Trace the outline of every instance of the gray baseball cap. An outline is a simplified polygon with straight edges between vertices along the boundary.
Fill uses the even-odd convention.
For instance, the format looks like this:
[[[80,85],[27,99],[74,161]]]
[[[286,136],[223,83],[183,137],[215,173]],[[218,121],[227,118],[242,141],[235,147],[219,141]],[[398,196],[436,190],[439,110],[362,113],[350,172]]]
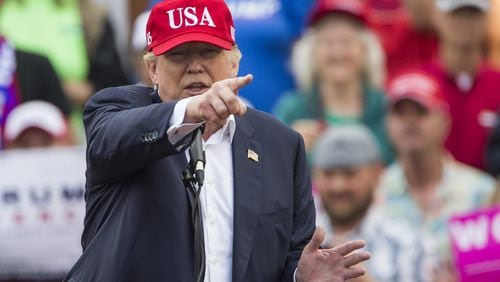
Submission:
[[[439,9],[445,12],[450,12],[463,7],[473,7],[478,9],[481,11],[486,12],[489,10],[490,6],[490,0],[436,0],[436,4]]]
[[[313,152],[313,166],[322,169],[328,169],[344,167],[353,167],[373,163],[381,160],[381,153],[373,135],[367,128],[361,125],[346,125],[331,128],[322,135],[315,145]]]

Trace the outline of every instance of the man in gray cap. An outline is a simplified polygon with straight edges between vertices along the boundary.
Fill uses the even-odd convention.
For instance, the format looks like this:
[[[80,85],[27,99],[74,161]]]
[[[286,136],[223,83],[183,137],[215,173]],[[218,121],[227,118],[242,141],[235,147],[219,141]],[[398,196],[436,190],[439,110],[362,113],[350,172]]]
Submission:
[[[412,233],[402,236],[401,231],[407,229],[406,225],[400,222],[393,222],[384,214],[379,212],[375,197],[377,188],[383,171],[381,156],[376,142],[370,131],[366,127],[359,125],[351,125],[332,128],[323,135],[316,144],[313,153],[313,181],[317,214],[316,223],[325,230],[324,247],[335,246],[354,239],[362,239],[366,241],[367,251],[371,252],[372,258],[365,266],[367,274],[355,282],[368,281],[400,282],[413,281],[421,281],[423,276],[420,271],[422,264],[422,245],[418,237]]]
[[[378,184],[382,169],[380,153],[374,138],[368,129],[360,125],[347,126],[335,127],[325,133],[318,141],[313,152],[313,181],[318,196],[316,200],[318,209],[317,218],[317,223],[326,230],[325,244],[334,246],[354,238],[360,238],[361,224],[371,205],[374,197],[374,192]]]

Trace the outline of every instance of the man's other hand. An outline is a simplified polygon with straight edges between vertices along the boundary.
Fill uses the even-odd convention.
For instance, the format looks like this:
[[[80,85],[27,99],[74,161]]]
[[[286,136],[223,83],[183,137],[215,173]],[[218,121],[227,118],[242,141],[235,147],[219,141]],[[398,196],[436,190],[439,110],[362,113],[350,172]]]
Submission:
[[[365,243],[361,240],[351,241],[329,249],[320,249],[321,244],[324,240],[325,234],[324,230],[317,227],[310,242],[305,246],[298,264],[296,275],[297,282],[338,282],[362,276],[366,273],[362,268],[356,265],[370,258],[370,254],[363,251],[352,253],[364,247]]]

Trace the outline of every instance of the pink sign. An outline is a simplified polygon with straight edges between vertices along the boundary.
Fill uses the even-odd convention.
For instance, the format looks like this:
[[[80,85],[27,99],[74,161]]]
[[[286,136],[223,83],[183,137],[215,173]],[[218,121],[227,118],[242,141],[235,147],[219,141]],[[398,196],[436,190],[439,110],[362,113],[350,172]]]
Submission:
[[[452,217],[449,222],[449,228],[452,246],[456,265],[462,282],[475,282],[500,281],[500,205],[493,208],[475,211],[464,215]]]

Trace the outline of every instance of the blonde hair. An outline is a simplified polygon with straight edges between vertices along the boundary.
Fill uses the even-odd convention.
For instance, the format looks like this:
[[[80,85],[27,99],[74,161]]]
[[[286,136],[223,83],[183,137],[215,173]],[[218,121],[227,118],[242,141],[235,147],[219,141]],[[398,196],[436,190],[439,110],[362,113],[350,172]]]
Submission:
[[[314,28],[310,28],[294,45],[291,58],[291,69],[300,90],[310,93],[313,88],[317,78],[313,57],[313,54],[317,33]],[[370,30],[363,28],[359,35],[362,42],[365,46],[366,56],[363,73],[363,78],[368,85],[381,89],[384,87],[386,77],[385,62],[385,54],[377,37]]]

